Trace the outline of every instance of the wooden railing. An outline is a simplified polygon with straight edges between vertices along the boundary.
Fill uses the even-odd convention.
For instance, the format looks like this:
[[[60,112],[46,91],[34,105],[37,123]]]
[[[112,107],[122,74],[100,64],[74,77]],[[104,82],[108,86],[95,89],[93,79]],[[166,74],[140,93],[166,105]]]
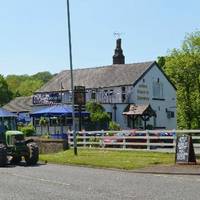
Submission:
[[[146,150],[159,149],[167,150],[175,152],[176,143],[176,139],[178,134],[191,134],[193,140],[194,148],[200,148],[200,130],[149,130],[141,131],[127,130],[122,131],[93,131],[81,132],[77,132],[77,143],[78,147],[87,147],[106,148],[110,148],[133,149],[148,149]],[[68,136],[68,141],[70,146],[73,146],[73,136],[71,132]]]

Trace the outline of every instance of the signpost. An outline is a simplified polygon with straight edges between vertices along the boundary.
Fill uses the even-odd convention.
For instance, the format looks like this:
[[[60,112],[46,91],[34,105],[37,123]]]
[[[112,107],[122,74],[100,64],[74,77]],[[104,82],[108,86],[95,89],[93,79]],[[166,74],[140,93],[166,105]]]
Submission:
[[[188,135],[182,135],[177,137],[176,148],[175,162],[181,164],[196,164],[196,157],[194,151],[192,140],[192,136]]]

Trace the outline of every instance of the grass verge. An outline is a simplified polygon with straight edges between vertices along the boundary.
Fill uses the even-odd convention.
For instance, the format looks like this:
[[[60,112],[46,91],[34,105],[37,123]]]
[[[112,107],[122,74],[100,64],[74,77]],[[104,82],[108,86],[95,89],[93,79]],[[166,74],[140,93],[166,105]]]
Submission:
[[[79,149],[78,152],[78,156],[74,156],[73,150],[72,149],[67,151],[51,154],[46,154],[40,155],[40,160],[43,161],[48,161],[49,163],[64,164],[81,165],[97,167],[110,168],[124,169],[129,170],[147,167],[155,165],[166,165],[173,164],[174,162],[174,154],[172,153],[147,152],[143,151],[121,151],[101,150]]]

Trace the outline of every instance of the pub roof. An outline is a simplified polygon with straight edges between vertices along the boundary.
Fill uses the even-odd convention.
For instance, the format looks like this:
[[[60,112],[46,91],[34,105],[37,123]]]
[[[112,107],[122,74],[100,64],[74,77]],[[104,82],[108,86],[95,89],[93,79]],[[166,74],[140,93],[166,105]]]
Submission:
[[[73,71],[74,85],[77,86],[85,86],[87,90],[88,89],[97,88],[101,88],[127,85],[131,85],[135,83],[157,62],[153,61],[149,61],[151,62],[146,62],[130,64],[114,64],[112,65],[93,68],[89,68],[75,69]],[[55,91],[59,91],[61,90],[66,91],[71,89],[71,81],[70,70],[64,70],[59,73],[48,82],[44,85],[38,90],[37,89],[36,93],[50,92]]]

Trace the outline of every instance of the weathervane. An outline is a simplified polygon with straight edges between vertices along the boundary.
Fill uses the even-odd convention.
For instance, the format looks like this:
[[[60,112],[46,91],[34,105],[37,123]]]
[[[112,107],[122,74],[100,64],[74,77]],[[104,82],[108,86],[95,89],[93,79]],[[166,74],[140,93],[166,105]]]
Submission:
[[[116,38],[117,39],[121,38],[121,35],[125,34],[121,32],[114,32],[113,34]]]

